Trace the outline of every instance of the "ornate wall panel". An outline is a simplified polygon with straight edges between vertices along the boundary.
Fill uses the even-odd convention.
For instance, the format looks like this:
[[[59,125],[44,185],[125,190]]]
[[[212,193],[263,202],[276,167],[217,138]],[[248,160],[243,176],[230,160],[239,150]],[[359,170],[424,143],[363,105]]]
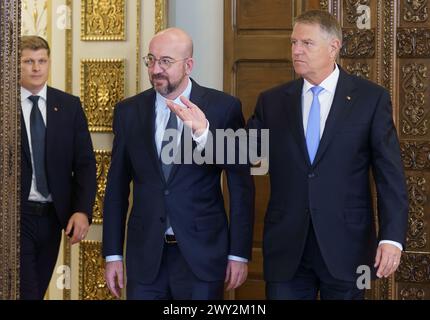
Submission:
[[[13,300],[19,298],[19,234],[20,164],[20,98],[18,85],[19,81],[19,68],[18,35],[20,35],[20,23],[21,19],[20,6],[20,1],[0,1],[0,41],[1,45],[0,58],[0,63],[2,70],[0,74],[0,299]]]
[[[93,223],[102,224],[103,220],[103,204],[106,186],[107,180],[107,176],[108,170],[110,166],[111,156],[111,151],[101,150],[95,150],[96,163],[97,189],[96,197],[93,212]]]
[[[111,295],[104,279],[104,270],[105,272],[104,263],[105,265],[104,259],[101,254],[102,243],[98,241],[89,241],[85,240],[80,242],[79,267],[79,300],[112,300],[116,298]]]
[[[399,63],[400,78],[401,77],[399,85],[401,94],[399,98],[401,109],[400,119],[401,119],[400,128],[402,136],[410,138],[415,137],[425,137],[429,135],[428,120],[428,109],[429,97],[428,74],[430,62],[419,60],[402,59]]]
[[[82,99],[89,126],[90,131],[95,132],[112,132],[113,109],[115,104],[124,98],[124,91],[125,85],[124,81],[125,75],[124,64],[124,60],[119,59],[103,60],[81,60],[81,91]]]
[[[125,24],[126,20],[125,13],[125,0],[90,0],[86,1],[81,1],[81,40],[125,40]]]

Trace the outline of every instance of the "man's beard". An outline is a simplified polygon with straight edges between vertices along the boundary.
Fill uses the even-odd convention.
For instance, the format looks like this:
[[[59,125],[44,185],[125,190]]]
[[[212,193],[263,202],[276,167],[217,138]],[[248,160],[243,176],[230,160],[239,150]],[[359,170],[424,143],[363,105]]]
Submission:
[[[150,81],[153,88],[159,93],[163,96],[166,96],[175,91],[179,86],[183,79],[184,79],[185,75],[184,75],[177,81],[173,83],[170,81],[168,77],[161,74],[157,74],[152,76]],[[154,85],[154,80],[160,80],[158,79],[162,79],[166,80],[167,84],[166,86],[160,86],[156,88]]]

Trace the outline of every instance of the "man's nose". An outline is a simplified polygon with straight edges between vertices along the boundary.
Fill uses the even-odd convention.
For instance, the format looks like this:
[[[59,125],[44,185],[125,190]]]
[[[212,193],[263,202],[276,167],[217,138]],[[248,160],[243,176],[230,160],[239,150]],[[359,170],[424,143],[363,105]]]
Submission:
[[[32,66],[32,68],[34,71],[38,71],[40,68],[40,64],[36,61],[35,61]]]
[[[301,45],[297,44],[293,44],[292,47],[292,52],[294,55],[301,54],[303,51],[303,47]]]
[[[160,67],[158,59],[157,61],[155,61],[153,68],[153,73],[158,74],[163,72],[164,70]]]

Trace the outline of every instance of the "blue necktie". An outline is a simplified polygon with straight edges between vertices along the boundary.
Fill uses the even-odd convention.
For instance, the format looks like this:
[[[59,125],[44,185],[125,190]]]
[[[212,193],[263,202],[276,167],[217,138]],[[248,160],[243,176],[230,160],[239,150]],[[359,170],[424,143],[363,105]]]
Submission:
[[[46,176],[45,163],[45,147],[46,127],[44,123],[43,118],[38,105],[39,96],[32,95],[29,98],[33,105],[30,115],[30,126],[31,142],[33,159],[36,181],[36,188],[39,193],[46,198],[49,196],[49,190]]]
[[[324,89],[318,86],[313,86],[311,90],[313,94],[313,98],[309,114],[306,133],[306,142],[311,165],[313,162],[318,149],[320,138],[320,105],[318,97],[319,93]]]

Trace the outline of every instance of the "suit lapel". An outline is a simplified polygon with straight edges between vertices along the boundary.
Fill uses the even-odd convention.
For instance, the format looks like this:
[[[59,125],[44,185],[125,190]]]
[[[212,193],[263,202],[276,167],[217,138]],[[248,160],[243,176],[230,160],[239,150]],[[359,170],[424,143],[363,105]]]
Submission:
[[[320,161],[326,150],[328,146],[332,140],[339,126],[343,121],[345,117],[350,109],[352,105],[354,97],[353,92],[355,88],[352,80],[349,75],[344,72],[339,66],[340,72],[339,79],[337,85],[335,95],[333,101],[325,126],[324,130],[315,159],[313,165],[314,166]]]
[[[31,167],[31,157],[30,153],[29,142],[27,134],[25,122],[21,111],[21,139],[22,145],[21,149],[24,157],[26,161],[28,161],[29,166]]]
[[[303,79],[300,79],[286,89],[286,99],[284,103],[287,106],[292,106],[284,108],[286,111],[287,127],[290,128],[297,143],[307,164],[310,165],[309,157],[307,151],[303,125],[302,104],[302,97]]]
[[[148,149],[149,157],[156,170],[160,176],[160,177],[164,182],[164,176],[161,167],[155,142],[155,101],[156,95],[154,90],[151,90],[143,95],[143,99],[138,107],[139,113],[142,123],[142,127],[144,131],[143,138],[146,146],[150,146]]]
[[[63,107],[60,103],[57,96],[53,90],[48,85],[47,90],[47,101],[46,106],[47,104],[46,115],[46,161],[49,162],[49,154],[51,154],[51,149],[54,145],[55,138],[61,131],[61,123],[60,119],[63,119],[60,117]]]

